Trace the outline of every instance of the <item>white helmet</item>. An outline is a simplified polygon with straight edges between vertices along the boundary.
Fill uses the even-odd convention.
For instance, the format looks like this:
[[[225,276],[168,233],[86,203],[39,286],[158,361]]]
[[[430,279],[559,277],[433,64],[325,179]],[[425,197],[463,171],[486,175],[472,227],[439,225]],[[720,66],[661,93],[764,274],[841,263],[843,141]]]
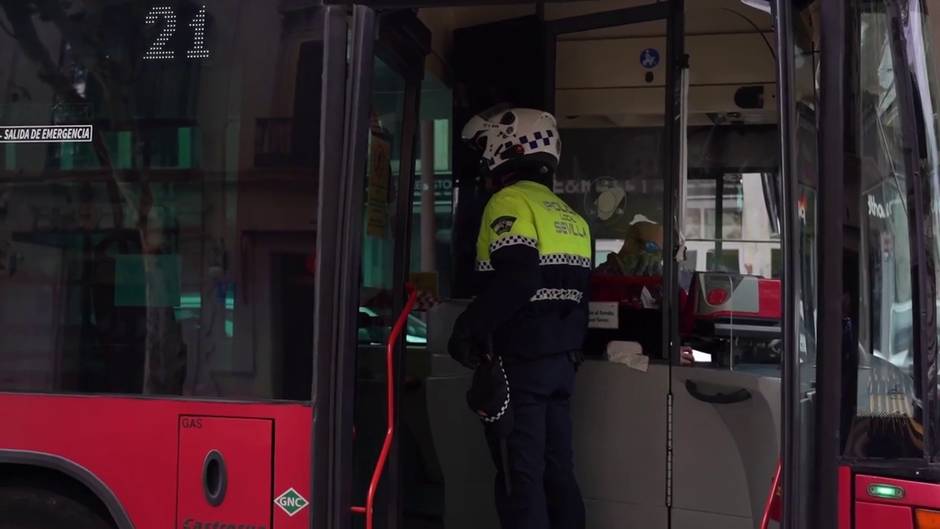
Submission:
[[[544,175],[554,173],[559,163],[561,152],[561,141],[555,117],[551,114],[543,111],[521,108],[509,108],[502,106],[488,110],[472,118],[463,129],[462,139],[473,147],[482,151],[481,166],[485,173],[500,173],[522,167],[534,168]]]

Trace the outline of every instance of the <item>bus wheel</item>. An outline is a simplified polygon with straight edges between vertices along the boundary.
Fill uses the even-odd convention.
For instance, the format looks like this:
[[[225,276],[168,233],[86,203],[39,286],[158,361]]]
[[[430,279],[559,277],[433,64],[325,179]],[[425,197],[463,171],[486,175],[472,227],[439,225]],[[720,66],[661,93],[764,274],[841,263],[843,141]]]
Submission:
[[[0,529],[115,529],[114,524],[103,517],[93,509],[74,498],[41,488],[25,486],[0,486],[0,522]]]

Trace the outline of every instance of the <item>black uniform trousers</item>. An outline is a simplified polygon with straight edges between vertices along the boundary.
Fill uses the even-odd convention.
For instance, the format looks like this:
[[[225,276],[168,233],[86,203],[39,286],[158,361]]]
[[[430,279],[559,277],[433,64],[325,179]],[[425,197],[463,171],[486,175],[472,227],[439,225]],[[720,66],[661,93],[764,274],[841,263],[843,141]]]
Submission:
[[[581,494],[574,475],[570,399],[573,390],[576,367],[569,355],[563,354],[520,363],[506,362],[505,367],[510,389],[514,421],[512,431],[508,438],[510,490],[506,490],[506,482],[500,449],[500,440],[492,429],[487,429],[487,439],[492,456],[497,468],[496,487],[496,504],[503,529],[583,529],[585,525],[585,510]]]

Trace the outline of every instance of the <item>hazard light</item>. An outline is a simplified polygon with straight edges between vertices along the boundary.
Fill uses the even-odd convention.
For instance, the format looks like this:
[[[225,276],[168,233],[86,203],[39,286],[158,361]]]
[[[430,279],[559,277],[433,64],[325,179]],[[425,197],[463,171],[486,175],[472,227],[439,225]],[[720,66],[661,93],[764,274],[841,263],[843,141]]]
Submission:
[[[940,511],[916,509],[915,511],[916,529],[940,529]]]

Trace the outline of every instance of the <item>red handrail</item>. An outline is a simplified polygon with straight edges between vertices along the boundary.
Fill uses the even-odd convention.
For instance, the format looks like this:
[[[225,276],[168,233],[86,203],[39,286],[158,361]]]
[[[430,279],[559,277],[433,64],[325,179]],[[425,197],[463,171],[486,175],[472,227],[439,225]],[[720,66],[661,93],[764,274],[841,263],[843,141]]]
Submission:
[[[373,529],[374,521],[374,505],[376,493],[384,471],[394,437],[395,429],[395,386],[394,357],[395,347],[401,334],[407,323],[407,319],[412,311],[417,299],[417,291],[413,285],[409,284],[405,286],[408,292],[408,298],[403,309],[390,333],[386,346],[387,413],[387,428],[384,440],[370,483],[366,499],[366,506],[351,506],[352,513],[362,514],[366,515],[366,529]]]
[[[774,504],[776,499],[781,477],[781,466],[779,460],[778,462],[776,470],[772,483],[769,496],[765,505],[760,524],[760,529],[768,529]]]

